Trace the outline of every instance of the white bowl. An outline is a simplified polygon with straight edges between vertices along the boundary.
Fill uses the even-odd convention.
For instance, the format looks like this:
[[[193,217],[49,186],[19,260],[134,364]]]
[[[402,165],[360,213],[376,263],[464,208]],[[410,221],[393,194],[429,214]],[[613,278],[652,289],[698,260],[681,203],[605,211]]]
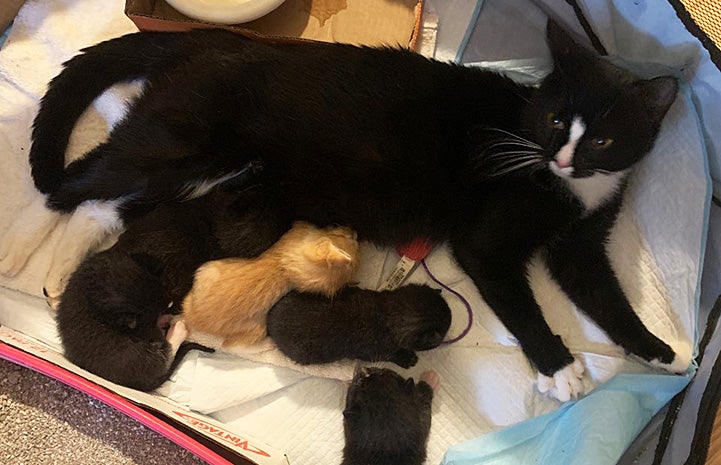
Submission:
[[[271,12],[282,4],[285,0],[166,0],[168,4],[187,16],[196,19],[212,23],[227,24],[234,24],[248,22],[256,19]]]

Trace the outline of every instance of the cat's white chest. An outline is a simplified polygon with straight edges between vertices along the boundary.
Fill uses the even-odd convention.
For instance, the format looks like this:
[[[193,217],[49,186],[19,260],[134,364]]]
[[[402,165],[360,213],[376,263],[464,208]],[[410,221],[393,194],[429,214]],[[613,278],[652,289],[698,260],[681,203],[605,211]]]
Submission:
[[[621,188],[626,172],[603,173],[595,173],[591,176],[583,178],[575,178],[567,177],[563,178],[572,192],[580,201],[583,205],[586,212],[593,211],[608,200]]]

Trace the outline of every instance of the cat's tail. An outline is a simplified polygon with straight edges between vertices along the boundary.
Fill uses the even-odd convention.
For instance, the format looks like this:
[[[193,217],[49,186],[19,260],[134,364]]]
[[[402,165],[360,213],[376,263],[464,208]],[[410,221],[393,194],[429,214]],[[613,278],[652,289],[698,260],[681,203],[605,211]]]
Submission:
[[[92,102],[107,89],[117,83],[156,76],[173,67],[180,65],[191,56],[208,49],[210,44],[223,48],[238,47],[238,35],[223,30],[207,30],[186,32],[139,32],[106,41],[82,50],[80,54],[64,63],[62,72],[51,80],[33,124],[32,138],[33,142],[29,156],[33,180],[37,189],[44,194],[49,194],[57,190],[63,180],[66,150],[70,136],[77,120]]]

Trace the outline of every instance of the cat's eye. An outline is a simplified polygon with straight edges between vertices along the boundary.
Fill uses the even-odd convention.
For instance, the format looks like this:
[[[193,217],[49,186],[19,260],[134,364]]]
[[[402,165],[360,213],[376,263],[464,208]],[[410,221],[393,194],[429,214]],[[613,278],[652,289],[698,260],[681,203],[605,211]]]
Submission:
[[[599,150],[603,150],[609,147],[613,143],[613,139],[609,138],[596,138],[592,140],[592,147],[595,149]]]
[[[546,122],[548,126],[554,129],[565,129],[565,122],[554,113],[548,113],[547,115]]]

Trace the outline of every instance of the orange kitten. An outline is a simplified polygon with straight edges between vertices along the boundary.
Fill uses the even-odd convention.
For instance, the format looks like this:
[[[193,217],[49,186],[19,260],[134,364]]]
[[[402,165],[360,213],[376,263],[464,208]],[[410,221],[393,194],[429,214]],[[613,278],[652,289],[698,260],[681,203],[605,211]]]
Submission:
[[[200,332],[222,337],[224,348],[240,344],[251,345],[266,337],[266,316],[271,307],[284,295],[293,289],[332,296],[349,281],[358,263],[358,245],[355,233],[348,228],[338,227],[318,228],[306,222],[296,222],[272,247],[255,259],[225,259],[207,262],[196,271],[193,287],[183,301],[183,315],[190,332]]]

